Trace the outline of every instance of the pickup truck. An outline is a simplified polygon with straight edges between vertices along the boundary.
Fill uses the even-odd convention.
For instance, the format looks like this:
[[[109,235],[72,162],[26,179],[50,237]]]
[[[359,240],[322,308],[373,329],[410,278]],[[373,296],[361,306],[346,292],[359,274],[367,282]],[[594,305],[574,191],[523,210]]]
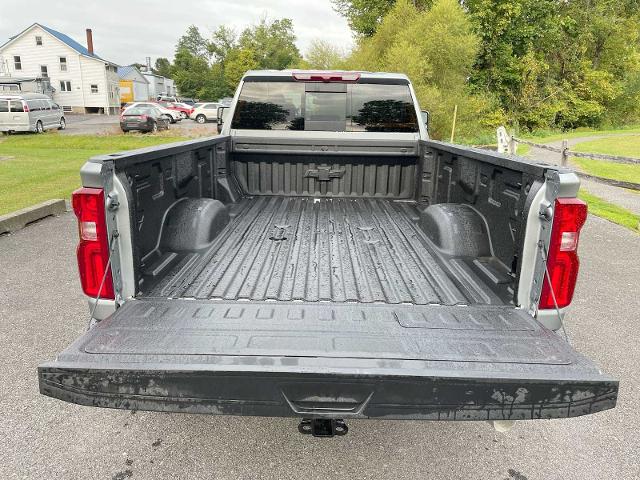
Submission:
[[[512,422],[516,420],[576,417],[615,407],[619,383],[570,346],[562,333],[562,321],[572,300],[578,272],[578,239],[588,209],[576,196],[580,182],[572,171],[502,154],[428,139],[426,112],[421,112],[409,79],[401,74],[354,72],[250,71],[243,77],[230,107],[220,112],[220,135],[91,158],[81,169],[82,188],[73,193],[72,204],[79,223],[78,263],[81,283],[90,305],[90,328],[55,359],[38,367],[40,393],[75,404],[122,409],[217,414],[300,417],[299,431],[320,436],[346,433],[350,418]]]

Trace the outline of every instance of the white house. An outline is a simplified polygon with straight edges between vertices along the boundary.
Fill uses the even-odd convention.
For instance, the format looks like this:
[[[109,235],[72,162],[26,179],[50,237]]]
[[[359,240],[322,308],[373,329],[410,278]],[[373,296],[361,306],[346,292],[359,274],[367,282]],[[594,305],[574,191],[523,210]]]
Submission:
[[[120,99],[117,65],[101,58],[94,53],[91,29],[87,29],[87,43],[86,47],[64,34],[38,23],[35,23],[11,38],[0,47],[0,76],[15,77],[35,77],[48,78],[53,88],[53,100],[67,112],[82,113],[98,113],[115,114],[119,111]]]
[[[174,82],[172,79],[158,75],[152,73],[147,71],[148,72],[142,72],[142,75],[148,80],[149,84],[150,95],[155,98],[160,95],[175,96],[177,95],[177,90]]]
[[[135,66],[131,65],[127,66],[118,67],[117,71],[120,81],[120,101],[123,103],[138,101],[146,101],[153,99],[150,93],[149,82]]]

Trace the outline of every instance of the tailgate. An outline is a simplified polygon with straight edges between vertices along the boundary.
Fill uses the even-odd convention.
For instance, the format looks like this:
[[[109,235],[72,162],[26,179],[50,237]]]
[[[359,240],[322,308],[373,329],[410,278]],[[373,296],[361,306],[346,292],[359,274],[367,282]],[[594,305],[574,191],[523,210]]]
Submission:
[[[558,418],[588,414],[615,407],[619,382],[606,375],[554,333],[546,329],[522,310],[501,306],[476,306],[316,304],[275,302],[237,302],[145,299],[130,301],[67,348],[56,360],[38,367],[41,394],[80,404],[113,408],[221,414],[322,417],[377,417],[411,419],[462,420]]]

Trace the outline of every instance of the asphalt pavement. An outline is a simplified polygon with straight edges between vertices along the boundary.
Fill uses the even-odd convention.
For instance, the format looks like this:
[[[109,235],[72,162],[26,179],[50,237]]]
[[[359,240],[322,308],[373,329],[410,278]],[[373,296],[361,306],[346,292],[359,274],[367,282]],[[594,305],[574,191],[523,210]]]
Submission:
[[[86,330],[88,314],[78,283],[74,252],[77,233],[73,214],[43,220],[0,240],[0,479],[214,479],[301,478],[476,479],[523,480],[546,479],[640,479],[640,344],[638,340],[640,329],[640,236],[594,216],[588,220],[581,239],[582,270],[574,304],[568,319],[568,330],[574,347],[597,362],[604,371],[622,380],[618,408],[586,417],[563,420],[519,422],[509,433],[497,433],[486,423],[349,420],[349,435],[328,440],[299,435],[296,419],[251,418],[120,411],[77,406],[39,395],[35,366],[55,355]]]

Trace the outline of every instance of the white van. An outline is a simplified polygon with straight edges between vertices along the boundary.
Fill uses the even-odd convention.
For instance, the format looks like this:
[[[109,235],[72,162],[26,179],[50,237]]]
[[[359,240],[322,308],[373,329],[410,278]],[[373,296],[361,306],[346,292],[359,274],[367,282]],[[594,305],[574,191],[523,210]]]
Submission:
[[[56,128],[62,130],[66,128],[66,121],[61,107],[44,94],[30,93],[20,93],[16,92],[11,94],[0,94],[0,132],[23,132],[28,131],[41,133],[48,129]]]

